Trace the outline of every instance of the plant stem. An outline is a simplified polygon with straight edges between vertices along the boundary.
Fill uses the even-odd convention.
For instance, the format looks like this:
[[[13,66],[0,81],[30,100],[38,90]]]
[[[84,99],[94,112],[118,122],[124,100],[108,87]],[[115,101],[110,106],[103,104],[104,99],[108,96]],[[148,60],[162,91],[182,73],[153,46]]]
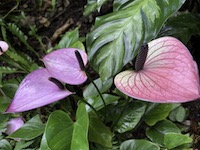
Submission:
[[[94,86],[96,89],[101,98],[104,105],[105,107],[106,105],[105,101],[102,95],[97,86],[89,74],[85,71],[88,78]]]

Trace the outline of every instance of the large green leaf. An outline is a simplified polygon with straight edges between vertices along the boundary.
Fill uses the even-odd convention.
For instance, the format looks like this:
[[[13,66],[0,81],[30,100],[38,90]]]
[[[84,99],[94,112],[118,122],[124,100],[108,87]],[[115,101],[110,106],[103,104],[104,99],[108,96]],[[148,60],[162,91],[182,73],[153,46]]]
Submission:
[[[76,122],[74,124],[74,128],[72,137],[71,142],[71,150],[89,150],[88,137],[89,118],[84,104],[82,103],[80,103],[77,110],[76,115]]]
[[[191,138],[187,135],[180,134],[176,133],[169,133],[165,135],[164,138],[164,146],[165,144],[166,148],[171,149],[184,144],[191,143],[192,143],[193,139]]]
[[[12,150],[12,146],[11,145],[7,140],[3,139],[1,140],[0,141],[0,149],[3,150]]]
[[[95,80],[94,81],[94,82],[96,85],[99,91],[102,93],[106,91],[112,86],[113,80],[114,79],[105,80],[107,81],[102,82],[100,78],[99,78]],[[97,90],[93,84],[91,83],[84,89],[83,94],[83,95],[85,98],[88,97],[99,95],[98,91]]]
[[[84,15],[88,15],[92,12],[98,10],[99,11],[101,7],[107,0],[87,0],[87,5],[85,5],[84,14]]]
[[[105,147],[111,148],[112,146],[112,134],[109,128],[105,126],[101,120],[97,117],[95,113],[90,113],[89,118],[90,118],[89,131],[89,141],[92,142],[97,143]]]
[[[95,96],[93,97],[87,98],[86,101],[94,107],[97,111],[103,108],[104,106],[104,104],[100,96]],[[117,101],[121,98],[120,97],[109,94],[102,94],[102,96],[106,104],[107,105]],[[92,110],[88,105],[87,107],[87,111],[91,111]]]
[[[200,34],[200,27],[199,29],[200,23],[200,14],[184,13],[186,12],[179,14],[178,14],[174,16],[169,18],[169,19],[164,26],[159,34],[159,36],[164,36],[168,35],[169,36],[173,36],[179,39],[184,43],[187,44],[187,43],[190,39],[192,35]]]
[[[129,140],[125,141],[121,144],[120,149],[121,150],[160,150],[159,146],[154,143],[151,142],[146,140]]]
[[[42,146],[44,149],[41,148],[41,150],[45,150],[46,147],[47,147],[48,147],[52,150],[69,150],[71,145],[71,141],[73,130],[73,122],[69,116],[64,112],[59,110],[55,111],[50,115],[46,125],[45,130],[46,140],[44,137],[43,140],[44,141],[46,146]]]
[[[145,115],[144,120],[149,126],[151,126],[155,124],[156,122],[166,119],[166,118],[169,114],[173,107],[173,104],[162,104],[150,103],[148,106],[148,108]]]
[[[132,130],[139,122],[144,114],[146,107],[146,103],[138,101],[134,102],[132,102],[128,104],[128,106],[122,114],[119,120],[118,121],[116,126],[115,129],[116,130],[120,133],[121,133]]]
[[[29,140],[33,139],[38,136],[42,134],[44,131],[45,126],[41,121],[39,117],[39,115],[37,115],[31,119],[27,122],[19,129],[10,135],[9,134],[9,138],[16,139],[14,138],[19,138],[23,140]]]
[[[142,44],[147,42],[156,37],[161,28],[163,24],[172,14],[178,10],[185,1],[186,0],[163,0],[165,1],[157,0],[153,0],[149,1],[145,0],[135,0],[130,6],[126,8],[106,15],[98,18],[95,23],[94,29],[91,33],[87,35],[87,41],[86,39],[89,60],[94,69],[99,73],[102,80],[105,80],[113,76],[121,70],[123,66],[127,64],[135,56],[136,52]]]
[[[173,133],[181,134],[181,131],[180,130],[175,124],[168,120],[165,120],[161,121],[157,123],[153,126],[149,128],[146,132],[147,137],[152,141],[155,143],[159,144],[160,145],[164,146],[164,138],[166,134]]]

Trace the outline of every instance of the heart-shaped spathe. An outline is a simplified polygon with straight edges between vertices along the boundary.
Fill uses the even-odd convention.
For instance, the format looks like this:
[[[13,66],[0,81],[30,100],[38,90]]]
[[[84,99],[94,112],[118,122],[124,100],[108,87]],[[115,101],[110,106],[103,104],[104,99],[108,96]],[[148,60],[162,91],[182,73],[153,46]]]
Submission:
[[[74,48],[64,48],[52,52],[46,55],[42,60],[44,63],[47,69],[52,75],[52,77],[54,77],[59,80],[68,84],[77,85],[84,83],[87,79],[86,73],[84,72],[80,66],[79,61],[76,56],[75,52],[78,51],[80,55],[83,62],[83,66],[87,64],[87,55],[83,50],[79,50]]]
[[[151,102],[164,103],[178,103],[191,101],[200,98],[200,91],[199,78],[197,66],[190,53],[186,47],[178,40],[172,37],[164,37],[151,41],[148,45],[149,49],[145,63],[143,69],[138,71],[129,70],[119,73],[115,78],[114,82],[117,88],[124,93],[129,96],[138,99]]]
[[[41,107],[59,100],[64,98],[72,94],[74,94],[66,89],[60,89],[56,84],[49,80],[50,77],[51,79],[51,74],[45,68],[41,68],[32,72],[25,77],[19,86],[19,87],[9,107],[6,111],[6,113],[10,113],[21,112],[34,109],[40,107]]]

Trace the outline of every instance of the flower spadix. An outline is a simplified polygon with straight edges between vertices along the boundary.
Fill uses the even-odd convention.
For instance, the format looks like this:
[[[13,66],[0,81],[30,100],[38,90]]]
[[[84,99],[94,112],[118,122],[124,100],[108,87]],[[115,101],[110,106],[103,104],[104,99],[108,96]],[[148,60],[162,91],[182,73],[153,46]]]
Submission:
[[[85,66],[87,63],[87,55],[83,50],[79,50],[74,48],[63,48],[65,49],[60,49],[52,52],[46,55],[42,60],[44,63],[47,69],[52,75],[54,77],[63,82],[74,85],[78,85],[81,84],[87,80],[87,77],[83,69],[80,65],[80,61],[78,59],[76,55],[76,53],[77,51],[80,55],[82,60],[81,60],[84,64]]]
[[[2,53],[6,51],[7,51],[9,46],[8,45],[6,42],[2,41],[0,41],[0,55],[4,54]]]
[[[164,37],[151,41],[148,45],[148,51],[147,55],[146,60],[142,69],[136,70],[130,70],[124,71],[120,73],[115,77],[114,82],[117,88],[124,93],[129,96],[138,99],[146,101],[162,103],[175,103],[186,102],[194,100],[200,98],[200,91],[199,78],[197,66],[190,53],[186,47],[178,40],[172,37]]]
[[[19,87],[9,107],[6,111],[7,113],[20,112],[21,112],[37,108],[46,105],[64,98],[69,95],[73,93],[69,91],[60,87],[53,82],[49,80],[52,77],[50,73],[44,68],[42,68],[34,71],[27,75],[23,80],[19,86]]]

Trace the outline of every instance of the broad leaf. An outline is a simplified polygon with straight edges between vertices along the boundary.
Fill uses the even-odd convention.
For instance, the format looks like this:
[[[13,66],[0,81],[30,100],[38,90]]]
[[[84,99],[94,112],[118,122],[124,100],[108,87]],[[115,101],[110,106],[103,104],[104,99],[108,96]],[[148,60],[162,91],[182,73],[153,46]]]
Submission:
[[[87,5],[85,7],[84,11],[84,15],[86,15],[86,16],[90,14],[92,12],[97,10],[100,11],[101,6],[108,0],[87,0]]]
[[[112,86],[113,80],[114,79],[105,80],[107,81],[102,82],[100,78],[99,78],[95,80],[94,81],[94,82],[98,88],[101,93],[105,92],[106,91]],[[85,98],[88,97],[99,95],[99,94],[95,87],[91,82],[84,90],[83,93],[83,95]]]
[[[57,110],[50,115],[47,123],[45,129],[46,143],[48,143],[44,145],[46,145],[47,148],[48,147],[52,150],[66,150],[70,149],[71,144],[71,140],[73,131],[73,122],[71,119],[65,112]],[[43,138],[44,142],[45,142],[45,138]],[[43,146],[44,148],[46,147],[45,146]]]
[[[82,103],[80,103],[77,110],[76,115],[76,122],[74,124],[74,128],[72,137],[71,142],[71,150],[89,150],[88,137],[89,118],[84,104]]]
[[[184,13],[178,14],[170,18],[169,19],[163,27],[160,33],[159,32],[159,36],[164,36],[168,35],[169,36],[173,36],[179,39],[184,43],[186,44],[190,39],[192,35],[200,34],[200,27],[199,29],[200,23],[200,15],[189,13]]]
[[[105,80],[113,76],[122,69],[122,67],[132,60],[136,53],[140,45],[149,41],[154,38],[155,38],[163,24],[171,15],[178,10],[185,1],[186,0],[164,0],[166,1],[154,0],[149,1],[143,0],[135,0],[131,6],[125,9],[114,12],[101,17],[97,18],[94,29],[87,37],[87,46],[89,58],[90,62],[95,70],[99,73],[102,80]]]
[[[129,103],[128,107],[126,108],[124,112],[122,112],[122,114],[119,120],[118,121],[116,126],[115,129],[116,130],[120,133],[121,133],[132,130],[139,122],[144,114],[146,107],[146,103],[138,101],[139,102],[133,102]]]
[[[165,120],[161,121],[157,123],[155,123],[157,124],[149,128],[146,132],[147,137],[152,141],[152,142],[157,143],[160,145],[164,146],[164,138],[166,134],[170,133],[174,133],[181,134],[181,132],[179,128],[173,123],[168,120]]]
[[[171,149],[184,144],[191,143],[192,143],[193,139],[186,135],[175,133],[167,133],[164,137],[164,146],[165,144],[166,148]]]
[[[90,117],[89,132],[89,141],[92,142],[97,143],[105,147],[111,148],[112,146],[112,134],[109,128],[105,126],[105,124],[95,115],[97,114],[91,113],[90,112],[89,119]]]
[[[18,130],[13,133],[14,134],[9,135],[9,138],[16,139],[14,138],[19,138],[23,140],[30,140],[35,138],[42,134],[44,131],[45,126],[44,125],[41,121],[39,117],[39,115],[37,115],[31,119],[27,122]]]
[[[0,149],[3,150],[12,150],[13,149],[11,145],[7,140],[3,139],[1,140],[0,141]]]
[[[166,118],[169,114],[172,109],[173,105],[174,104],[160,104],[152,103],[148,105],[148,108],[145,115],[144,120],[149,126],[151,126],[155,124],[156,122],[166,119]]]
[[[122,142],[122,143],[120,147],[120,150],[160,150],[159,146],[154,143],[151,142],[146,140],[129,140]]]
[[[97,111],[103,108],[104,106],[104,104],[101,97],[99,96],[96,96],[88,98],[85,100],[94,107]],[[106,104],[107,105],[112,103],[115,102],[120,99],[120,97],[109,94],[102,94],[102,96]],[[87,111],[91,111],[92,110],[89,106],[85,107],[87,108]]]

